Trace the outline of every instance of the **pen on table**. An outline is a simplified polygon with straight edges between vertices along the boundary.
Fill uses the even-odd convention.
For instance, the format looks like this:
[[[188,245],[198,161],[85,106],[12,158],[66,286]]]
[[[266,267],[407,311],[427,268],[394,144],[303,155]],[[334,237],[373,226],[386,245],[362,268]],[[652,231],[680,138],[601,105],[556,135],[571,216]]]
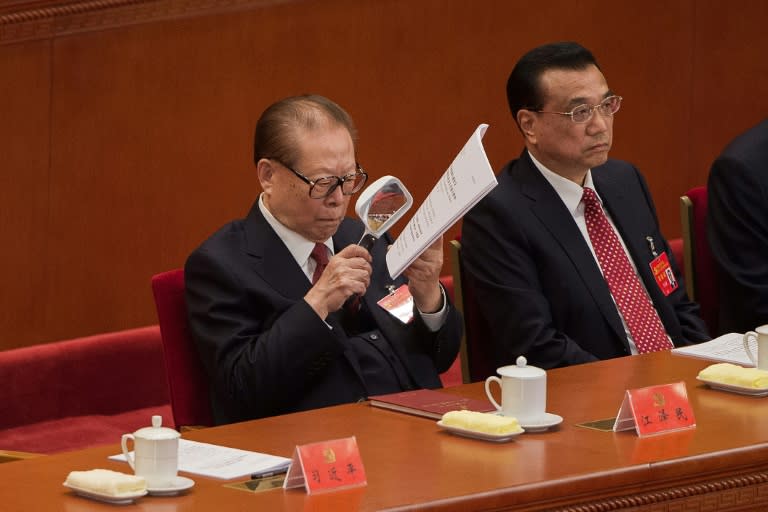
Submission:
[[[257,473],[251,474],[251,479],[257,479],[271,477],[276,476],[287,473],[287,469],[282,469],[284,470],[278,470],[260,473]]]

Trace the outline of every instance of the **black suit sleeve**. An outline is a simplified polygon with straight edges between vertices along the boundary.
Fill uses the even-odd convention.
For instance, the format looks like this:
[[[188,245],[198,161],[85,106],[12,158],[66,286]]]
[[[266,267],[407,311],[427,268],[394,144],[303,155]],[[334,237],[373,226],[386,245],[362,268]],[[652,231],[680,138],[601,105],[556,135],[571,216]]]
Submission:
[[[548,368],[583,363],[598,360],[595,355],[585,350],[565,332],[556,328],[548,297],[540,280],[540,272],[558,272],[557,269],[541,268],[549,262],[536,257],[536,248],[532,247],[519,215],[520,210],[503,203],[517,201],[516,197],[500,200],[500,196],[487,196],[463,220],[462,243],[465,248],[463,255],[468,283],[474,291],[486,324],[492,327],[492,357],[497,364],[513,364],[519,355],[525,354],[529,363]],[[574,312],[578,311],[579,304],[574,304]]]
[[[245,416],[266,416],[281,413],[285,405],[297,402],[315,380],[320,377],[332,361],[338,358],[343,349],[332,331],[305,301],[284,299],[280,304],[274,296],[267,296],[268,284],[254,282],[255,275],[244,276],[204,250],[197,250],[189,257],[185,269],[186,295],[190,328],[197,342],[201,357],[211,379],[214,393],[234,405],[229,410],[241,410]]]
[[[722,293],[721,330],[742,332],[768,322],[768,161],[763,162],[763,168],[757,168],[754,161],[727,156],[722,156],[715,161],[711,170],[708,183],[708,240],[714,257],[722,273],[720,284]]]

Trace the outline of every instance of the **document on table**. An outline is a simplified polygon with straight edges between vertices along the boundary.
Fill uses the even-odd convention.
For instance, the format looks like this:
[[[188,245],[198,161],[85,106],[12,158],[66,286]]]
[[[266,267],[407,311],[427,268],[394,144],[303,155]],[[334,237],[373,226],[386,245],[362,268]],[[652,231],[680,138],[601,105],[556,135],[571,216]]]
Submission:
[[[388,270],[393,279],[397,277],[435,241],[442,235],[497,184],[496,178],[483,148],[482,139],[488,127],[488,124],[480,124],[401,233],[386,255]]]
[[[199,475],[221,479],[233,479],[267,474],[286,470],[291,462],[290,458],[282,457],[183,439],[179,439],[179,470]],[[112,460],[127,462],[125,457],[122,453],[108,457]]]
[[[755,366],[747,355],[743,345],[743,334],[737,333],[729,333],[718,337],[710,341],[688,346],[672,349],[672,353],[680,355],[695,357],[721,362],[726,362],[751,367]],[[752,340],[750,347],[756,354],[756,343]]]

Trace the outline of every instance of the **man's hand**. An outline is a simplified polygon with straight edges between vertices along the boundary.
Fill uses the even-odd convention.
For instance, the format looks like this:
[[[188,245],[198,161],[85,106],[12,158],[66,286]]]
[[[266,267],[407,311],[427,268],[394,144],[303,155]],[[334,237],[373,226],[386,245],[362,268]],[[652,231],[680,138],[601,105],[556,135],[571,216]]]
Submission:
[[[439,279],[443,263],[443,240],[442,235],[417,259],[403,273],[408,279],[408,286],[418,310],[424,313],[433,313],[439,311],[442,307],[442,293],[440,288]]]
[[[367,250],[357,245],[349,245],[330,259],[327,266],[318,280],[303,298],[323,320],[328,314],[339,309],[349,297],[356,294],[363,295],[368,287],[372,270],[371,264],[372,258]]]

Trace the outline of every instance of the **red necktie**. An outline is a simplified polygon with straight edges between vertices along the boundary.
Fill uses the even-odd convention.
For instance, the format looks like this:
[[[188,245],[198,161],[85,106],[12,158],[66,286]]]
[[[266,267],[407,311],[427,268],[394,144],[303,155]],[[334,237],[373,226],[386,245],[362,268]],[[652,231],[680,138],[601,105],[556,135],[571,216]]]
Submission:
[[[633,268],[615,232],[605,215],[594,191],[589,188],[584,188],[582,200],[585,206],[585,218],[589,237],[606,281],[613,297],[636,345],[639,353],[644,353],[671,349],[672,347],[664,328],[639,278]]]
[[[328,255],[328,249],[324,244],[316,243],[310,255],[311,258],[317,263],[312,278],[312,282],[313,286],[317,282],[327,265],[329,260]]]

